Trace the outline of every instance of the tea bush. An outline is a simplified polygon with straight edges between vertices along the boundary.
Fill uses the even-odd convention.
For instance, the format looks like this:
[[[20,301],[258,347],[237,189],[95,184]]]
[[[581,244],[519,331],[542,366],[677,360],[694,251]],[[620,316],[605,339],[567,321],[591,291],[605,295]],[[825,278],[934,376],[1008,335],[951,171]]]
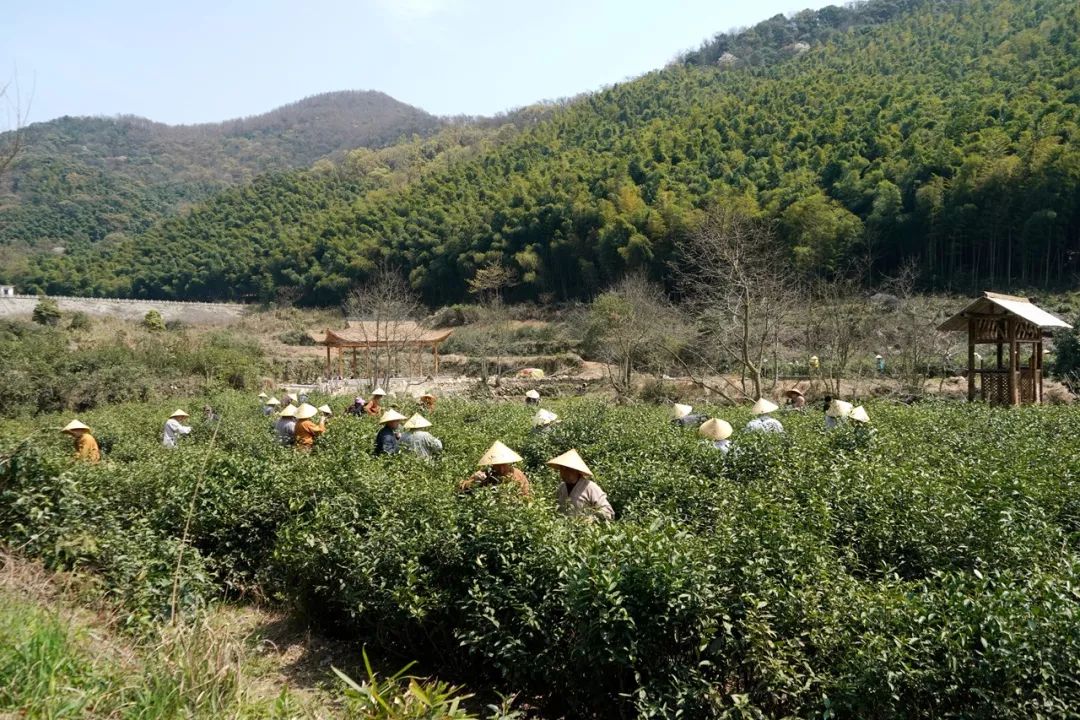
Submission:
[[[1067,717],[1080,705],[1080,417],[1068,407],[1003,410],[963,404],[871,405],[874,433],[844,427],[826,434],[820,412],[781,414],[785,436],[758,436],[736,431],[733,450],[725,456],[668,422],[663,408],[576,399],[548,403],[563,419],[547,434],[530,433],[530,407],[443,400],[430,418],[447,451],[432,464],[410,456],[372,458],[373,420],[337,416],[310,456],[277,446],[254,398],[226,391],[207,399],[223,417],[220,428],[193,417],[194,432],[172,452],[160,447],[160,428],[172,406],[153,402],[128,403],[88,412],[83,418],[111,448],[100,466],[76,465],[69,458],[71,442],[53,430],[13,447],[32,427],[11,422],[0,426],[0,528],[5,543],[57,566],[95,571],[104,589],[124,600],[136,627],[171,611],[173,573],[190,506],[194,509],[177,589],[181,608],[223,598],[284,602],[327,631],[358,638],[385,656],[419,660],[453,682],[523,693],[546,714],[582,717]],[[556,476],[543,461],[575,446],[596,472],[616,511],[615,522],[591,524],[564,518],[555,511]],[[534,499],[524,501],[504,487],[460,495],[454,487],[495,437],[521,452]],[[746,410],[702,408],[743,426]],[[59,427],[61,417],[41,417],[38,424]]]

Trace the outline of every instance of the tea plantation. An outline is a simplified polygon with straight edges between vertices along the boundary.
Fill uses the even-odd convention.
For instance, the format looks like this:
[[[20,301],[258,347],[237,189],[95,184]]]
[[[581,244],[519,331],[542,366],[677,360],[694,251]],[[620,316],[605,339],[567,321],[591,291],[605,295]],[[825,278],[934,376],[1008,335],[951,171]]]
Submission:
[[[870,405],[876,434],[860,437],[847,428],[825,434],[820,412],[778,415],[789,431],[783,436],[749,436],[737,430],[727,457],[701,443],[694,432],[670,427],[664,408],[572,400],[546,404],[564,419],[549,435],[530,435],[530,408],[443,400],[430,418],[447,451],[435,464],[409,456],[372,458],[372,420],[337,417],[310,457],[276,446],[253,397],[226,395],[211,399],[223,417],[219,428],[195,418],[193,435],[175,452],[160,448],[160,425],[173,407],[132,403],[83,415],[107,453],[99,466],[75,464],[58,416],[0,426],[0,543],[55,567],[87,570],[125,611],[132,630],[218,601],[274,603],[291,607],[326,633],[354,638],[384,656],[418,661],[424,670],[469,687],[517,692],[546,717],[1009,717],[1077,717],[1080,698],[1080,413],[1066,407],[995,410],[962,404]],[[556,476],[542,461],[575,446],[589,463],[618,513],[612,524],[565,519],[555,511]],[[501,488],[460,495],[454,487],[496,437],[522,453],[536,496],[528,502]],[[741,428],[746,410],[712,409]],[[190,510],[189,547],[175,570]]]

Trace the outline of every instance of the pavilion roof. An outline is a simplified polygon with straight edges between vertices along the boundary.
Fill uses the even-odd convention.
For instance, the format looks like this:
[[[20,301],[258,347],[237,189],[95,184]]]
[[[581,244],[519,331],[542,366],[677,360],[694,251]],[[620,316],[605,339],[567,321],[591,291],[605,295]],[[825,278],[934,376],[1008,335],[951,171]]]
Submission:
[[[989,292],[984,292],[983,296],[973,301],[961,311],[941,324],[938,329],[942,331],[966,331],[968,327],[968,318],[975,317],[985,319],[997,316],[1003,318],[1012,316],[1043,330],[1049,330],[1059,328],[1072,328],[1069,324],[1032,303],[1026,298]]]
[[[360,321],[350,323],[348,328],[343,330],[326,330],[323,339],[317,339],[318,344],[345,347],[373,347],[382,345],[419,346],[426,347],[443,342],[453,333],[453,329],[441,329],[435,330],[427,329],[413,321],[394,321],[388,322]]]

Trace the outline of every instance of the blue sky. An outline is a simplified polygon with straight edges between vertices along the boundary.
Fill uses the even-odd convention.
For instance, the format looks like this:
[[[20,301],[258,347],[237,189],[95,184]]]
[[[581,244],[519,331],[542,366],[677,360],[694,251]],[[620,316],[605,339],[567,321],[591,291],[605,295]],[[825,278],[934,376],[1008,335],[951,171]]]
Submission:
[[[170,123],[206,122],[256,114],[315,93],[348,89],[376,89],[437,114],[491,114],[540,100],[572,96],[663,66],[681,50],[692,48],[714,33],[754,23],[776,14],[829,5],[821,0],[759,0],[753,3],[718,0],[538,0],[337,0],[283,1],[191,0],[165,3],[152,0],[13,0],[4,11],[0,32],[0,80],[17,72],[24,97],[33,89],[30,123],[65,115],[135,114]]]

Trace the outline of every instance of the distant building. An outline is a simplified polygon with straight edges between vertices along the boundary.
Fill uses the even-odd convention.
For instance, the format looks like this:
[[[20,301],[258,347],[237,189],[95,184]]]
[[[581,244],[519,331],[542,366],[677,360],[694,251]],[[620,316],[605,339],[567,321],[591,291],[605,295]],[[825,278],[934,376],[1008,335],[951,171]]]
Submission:
[[[16,295],[14,286],[8,285],[0,285],[0,297],[13,297]]]

